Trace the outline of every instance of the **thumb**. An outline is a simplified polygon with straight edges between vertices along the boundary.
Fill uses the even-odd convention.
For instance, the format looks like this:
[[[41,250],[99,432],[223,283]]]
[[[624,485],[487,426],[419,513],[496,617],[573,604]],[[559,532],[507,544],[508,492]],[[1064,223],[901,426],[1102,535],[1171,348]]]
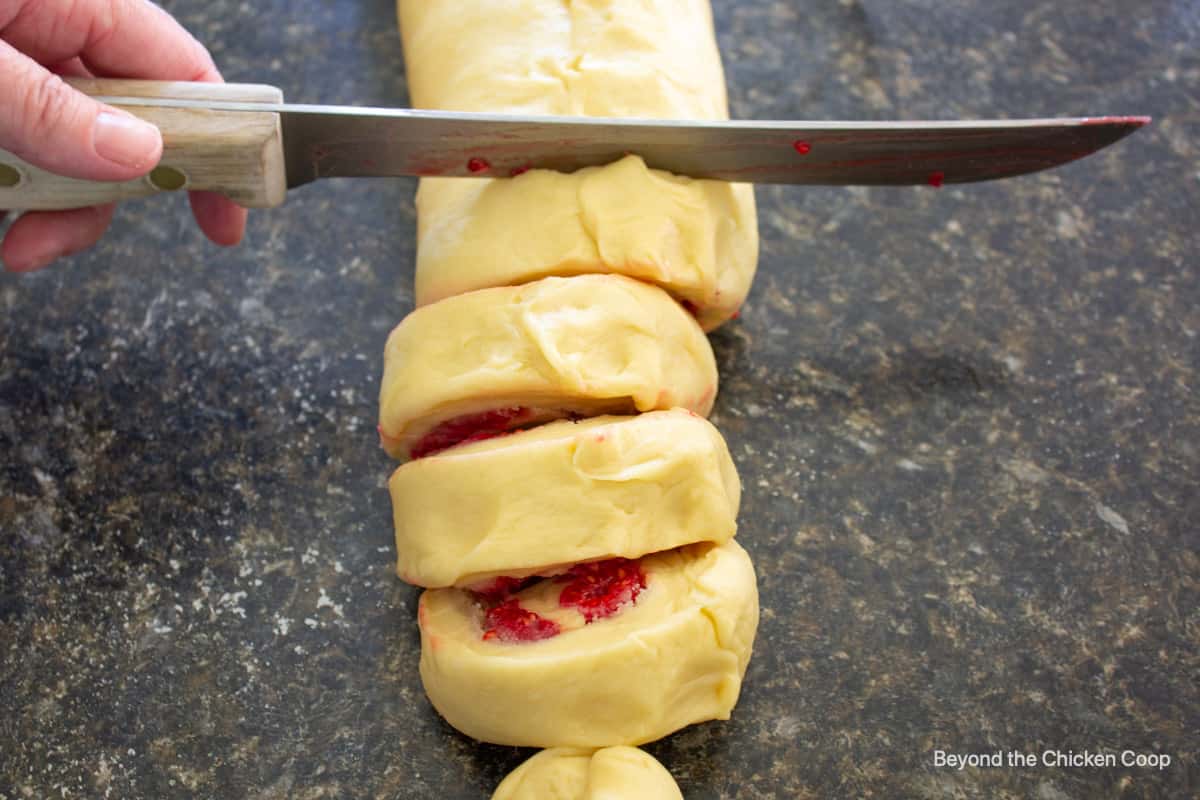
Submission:
[[[63,176],[93,180],[129,180],[145,174],[159,161],[162,151],[162,136],[156,127],[127,113],[95,101],[70,87],[60,78],[4,42],[0,41],[0,110],[0,148],[34,165]]]

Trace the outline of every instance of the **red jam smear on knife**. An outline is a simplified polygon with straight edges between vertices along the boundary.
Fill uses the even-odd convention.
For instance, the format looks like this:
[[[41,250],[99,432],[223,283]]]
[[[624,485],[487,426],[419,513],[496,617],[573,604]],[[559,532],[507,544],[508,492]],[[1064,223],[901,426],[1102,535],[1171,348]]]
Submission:
[[[457,417],[446,421],[436,426],[417,441],[411,450],[411,458],[416,459],[437,453],[460,444],[488,439],[506,434],[516,425],[529,418],[531,411],[524,407],[507,407]]]

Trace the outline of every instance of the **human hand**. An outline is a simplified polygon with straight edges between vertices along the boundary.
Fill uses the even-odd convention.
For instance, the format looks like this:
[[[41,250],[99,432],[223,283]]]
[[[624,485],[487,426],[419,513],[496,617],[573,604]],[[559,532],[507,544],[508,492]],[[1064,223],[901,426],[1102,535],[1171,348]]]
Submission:
[[[157,128],[129,114],[93,100],[66,85],[59,76],[105,77],[212,82],[222,80],[207,50],[162,9],[147,0],[0,0],[0,147],[34,165],[63,176],[83,179],[125,181],[147,174],[162,156],[162,138]],[[32,271],[94,244],[108,227],[116,207],[114,203],[75,210],[26,212],[12,224],[0,248],[0,259],[10,271]],[[245,229],[246,211],[219,194],[192,191],[189,202],[197,222],[209,239],[220,245],[238,244]]]

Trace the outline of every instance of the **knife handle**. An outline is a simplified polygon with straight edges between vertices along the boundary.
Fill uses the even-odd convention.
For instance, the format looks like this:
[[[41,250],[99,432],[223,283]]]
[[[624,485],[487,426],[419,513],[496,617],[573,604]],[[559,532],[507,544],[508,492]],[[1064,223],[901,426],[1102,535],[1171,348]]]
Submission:
[[[244,207],[258,208],[282,205],[287,188],[279,113],[142,106],[127,106],[122,109],[156,125],[161,130],[164,146],[161,161],[146,177],[123,182],[88,181],[58,176],[34,166],[0,149],[0,209],[21,210],[77,208],[179,190],[203,190],[221,193]],[[282,90],[266,85],[169,82],[105,79],[68,79],[72,86],[90,96],[178,99],[249,103],[282,103]]]

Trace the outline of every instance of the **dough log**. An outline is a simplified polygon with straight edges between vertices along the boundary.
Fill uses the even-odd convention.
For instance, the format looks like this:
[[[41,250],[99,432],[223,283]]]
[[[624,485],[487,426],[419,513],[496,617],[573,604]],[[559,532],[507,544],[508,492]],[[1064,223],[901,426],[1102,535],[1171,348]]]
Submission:
[[[527,169],[480,151],[468,163],[479,179],[422,179],[418,193],[417,308],[388,336],[380,397],[380,434],[383,446],[402,462],[390,480],[400,577],[427,588],[419,600],[420,676],[433,707],[456,729],[483,742],[551,749],[525,762],[498,787],[495,798],[680,798],[669,772],[631,745],[654,741],[692,723],[728,718],[739,696],[760,614],[754,568],[734,536],[741,489],[728,449],[706,417],[717,393],[717,367],[705,333],[731,317],[745,300],[757,263],[758,235],[752,186],[679,177],[651,169],[636,155],[569,174]],[[722,70],[707,0],[398,0],[410,93],[415,107],[528,114],[715,119],[728,118]]]
[[[630,157],[616,163],[571,174],[536,171],[497,180],[423,179],[418,192],[418,241],[416,296],[418,306],[478,288],[523,283],[553,274],[620,273],[659,285],[692,309],[706,331],[716,327],[739,309],[749,289],[757,263],[758,239],[753,189],[749,185],[681,178],[648,169],[638,157]],[[551,115],[727,119],[723,74],[708,3],[703,0],[471,0],[398,0],[410,95],[415,107]]]

